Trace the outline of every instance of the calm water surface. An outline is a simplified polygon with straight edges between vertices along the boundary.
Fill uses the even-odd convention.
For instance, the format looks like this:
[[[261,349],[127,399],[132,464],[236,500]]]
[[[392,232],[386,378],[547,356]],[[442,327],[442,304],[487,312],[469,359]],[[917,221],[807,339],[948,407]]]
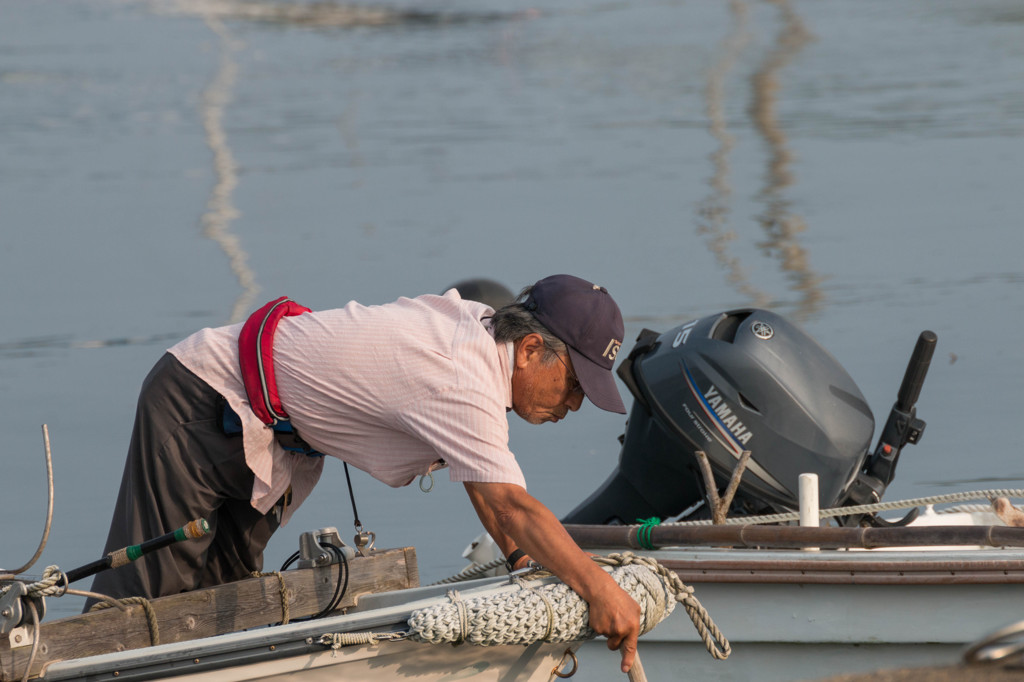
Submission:
[[[3,528],[0,566],[18,566],[32,555],[42,530],[46,497],[40,425],[50,425],[57,496],[53,532],[36,572],[52,562],[69,569],[99,556],[118,484],[139,384],[166,346],[200,327],[224,324],[281,293],[318,308],[438,291],[464,276],[489,276],[514,289],[552,272],[573,272],[608,286],[626,314],[629,340],[645,327],[663,331],[694,317],[753,303],[793,317],[835,355],[857,381],[880,422],[889,410],[918,332],[933,329],[940,343],[918,408],[928,427],[921,445],[906,450],[888,499],[991,487],[1023,487],[1024,316],[1024,8],[1015,0],[875,2],[572,2],[543,6],[494,0],[371,6],[356,16],[337,7],[229,1],[7,1],[0,4],[0,271],[4,285],[0,361],[7,438],[0,471]],[[417,545],[424,583],[462,569],[461,550],[480,530],[461,486],[440,480],[432,493],[392,489],[356,474],[360,518],[384,546]],[[512,424],[512,441],[534,494],[558,513],[567,512],[602,481],[615,465],[623,419],[587,407],[561,425]],[[274,569],[297,545],[298,532],[334,524],[350,535],[352,517],[341,467],[329,462],[318,491],[268,549],[267,566]],[[50,617],[77,612],[79,601],[51,603]]]

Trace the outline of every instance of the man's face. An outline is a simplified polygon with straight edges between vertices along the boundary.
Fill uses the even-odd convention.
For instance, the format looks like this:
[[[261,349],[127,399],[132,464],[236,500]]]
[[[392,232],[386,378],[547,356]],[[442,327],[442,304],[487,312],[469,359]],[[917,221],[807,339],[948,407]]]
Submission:
[[[516,344],[515,361],[512,382],[513,410],[522,418],[530,423],[556,422],[565,417],[569,411],[575,411],[580,408],[584,395],[573,372],[570,358],[566,354],[545,361],[544,357],[546,348],[541,337],[532,333]]]

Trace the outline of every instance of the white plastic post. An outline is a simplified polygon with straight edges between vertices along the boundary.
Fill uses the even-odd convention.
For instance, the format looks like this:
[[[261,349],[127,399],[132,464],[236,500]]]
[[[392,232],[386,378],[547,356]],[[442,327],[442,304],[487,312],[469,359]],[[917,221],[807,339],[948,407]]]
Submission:
[[[800,526],[819,527],[819,503],[818,478],[816,474],[805,473],[799,476],[799,502]],[[818,548],[805,548],[805,551],[818,551]]]

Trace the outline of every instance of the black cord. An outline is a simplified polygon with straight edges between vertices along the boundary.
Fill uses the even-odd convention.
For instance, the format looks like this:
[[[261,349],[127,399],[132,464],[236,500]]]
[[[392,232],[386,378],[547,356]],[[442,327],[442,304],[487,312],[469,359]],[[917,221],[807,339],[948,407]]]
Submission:
[[[355,501],[353,487],[351,482],[349,470],[347,462],[343,462],[345,474],[353,510],[354,524],[357,530],[361,530],[362,525],[356,508],[356,503]]]
[[[292,622],[299,622],[321,618],[335,610],[344,598],[348,588],[349,580],[349,569],[346,556],[340,548],[327,544],[326,548],[339,560],[339,576],[334,595],[328,605],[318,613],[307,618],[295,619]],[[358,513],[354,496],[354,492],[347,462],[343,462],[347,485],[353,510],[354,522],[357,531],[361,531],[362,526]],[[299,558],[300,554],[297,550],[285,561],[280,570],[284,571]]]
[[[349,582],[350,570],[343,550],[333,545],[328,544],[323,547],[331,552],[338,561],[339,565],[339,575],[333,596],[327,606],[317,613],[305,618],[292,619],[291,622],[302,622],[314,620],[325,617],[337,609],[347,593]],[[284,571],[299,558],[300,554],[297,550],[285,561],[280,570]]]
[[[325,616],[337,609],[347,592],[349,580],[349,571],[346,557],[344,553],[340,548],[330,545],[329,549],[339,560],[339,579],[336,585],[334,596],[328,606],[312,618],[319,618]]]
[[[279,570],[283,572],[289,568],[300,556],[300,551],[295,551],[292,555],[288,557],[282,566]]]

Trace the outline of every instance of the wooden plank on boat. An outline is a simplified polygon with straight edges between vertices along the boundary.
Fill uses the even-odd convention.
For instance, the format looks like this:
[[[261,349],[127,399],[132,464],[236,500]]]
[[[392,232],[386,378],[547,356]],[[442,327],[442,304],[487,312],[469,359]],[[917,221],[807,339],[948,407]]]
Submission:
[[[281,622],[283,617],[281,579],[272,574],[205,589],[150,600],[156,619],[160,643],[188,641]],[[124,611],[110,608],[41,624],[39,636],[40,640],[30,673],[35,676],[49,662],[151,646],[151,633],[143,606],[134,604]],[[414,547],[375,551],[349,561],[348,589],[338,609],[352,607],[360,595],[420,586]],[[291,570],[281,573],[286,590],[289,618],[293,620],[318,613],[332,601],[339,576],[339,564],[326,567]],[[33,647],[24,645],[13,648],[9,636],[0,639],[0,682],[22,679]]]

